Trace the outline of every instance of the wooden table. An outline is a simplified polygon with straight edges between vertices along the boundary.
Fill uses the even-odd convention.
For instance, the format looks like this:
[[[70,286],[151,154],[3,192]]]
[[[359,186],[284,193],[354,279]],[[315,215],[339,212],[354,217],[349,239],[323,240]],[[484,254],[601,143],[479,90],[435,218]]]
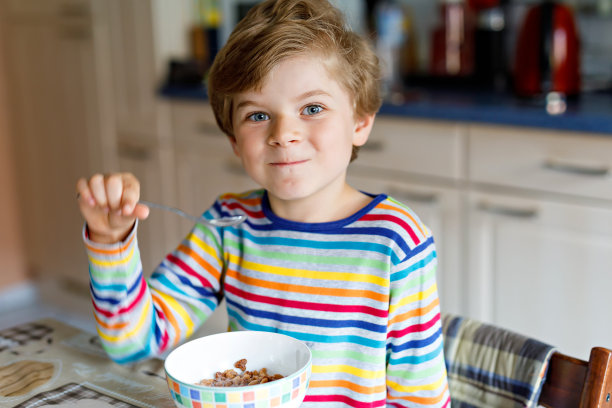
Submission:
[[[47,407],[62,408],[110,408],[146,407],[157,408],[170,408],[175,407],[168,390],[163,369],[163,361],[155,359],[132,365],[119,365],[111,361],[104,352],[97,336],[52,319],[43,319],[8,329],[0,330],[0,407],[39,408]]]

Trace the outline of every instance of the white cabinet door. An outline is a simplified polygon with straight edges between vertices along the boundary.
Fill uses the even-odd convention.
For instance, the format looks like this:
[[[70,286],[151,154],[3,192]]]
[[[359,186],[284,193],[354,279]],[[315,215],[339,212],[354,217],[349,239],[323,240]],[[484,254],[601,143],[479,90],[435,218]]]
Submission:
[[[107,61],[101,59],[99,50],[109,46],[105,41],[106,27],[81,18],[23,18],[6,21],[6,32],[7,68],[13,130],[13,139],[17,154],[18,183],[29,267],[35,274],[46,277],[60,275],[83,282],[88,280],[86,269],[87,261],[80,236],[83,221],[77,211],[75,186],[77,178],[112,168],[113,137],[108,128],[109,119],[107,107],[100,102],[99,94],[110,88],[107,82],[109,69]]]
[[[236,193],[258,188],[257,184],[248,177],[239,160],[234,154],[227,136],[220,131],[215,121],[210,105],[202,102],[178,102],[172,104],[172,124],[176,157],[177,205],[191,214],[200,215],[213,204],[214,200],[223,193],[232,192]],[[182,230],[185,234],[191,229],[192,225],[189,221],[182,221]]]
[[[468,268],[470,283],[467,294],[469,302],[469,315],[509,328],[557,346],[564,352],[586,359],[592,346],[612,347],[612,326],[610,322],[610,289],[612,281],[612,208],[594,207],[490,194],[473,193],[469,200],[469,261]]]
[[[463,293],[466,289],[462,275],[461,256],[463,252],[460,226],[461,216],[461,195],[456,189],[401,181],[396,177],[392,179],[388,178],[360,175],[354,172],[349,174],[348,180],[351,185],[363,191],[374,194],[385,193],[403,203],[412,209],[432,232],[435,240],[438,257],[437,281],[439,289],[441,309],[446,312],[461,314],[465,311]]]
[[[134,142],[123,141],[119,145],[118,151],[119,155],[119,167],[121,171],[133,173],[139,179],[141,190],[141,198],[149,201],[173,205],[175,192],[173,180],[167,180],[175,175],[172,171],[173,159],[173,152],[168,149],[164,149],[153,146],[139,145]],[[178,246],[182,237],[178,232],[181,218],[174,214],[158,209],[151,209],[149,217],[145,220],[139,222],[138,239],[144,273],[147,277],[161,261],[165,255]]]
[[[200,215],[212,205],[214,201],[219,195],[229,192],[239,193],[259,187],[251,180],[243,169],[239,160],[233,154],[228,142],[228,146],[218,152],[201,150],[196,148],[189,149],[181,148],[177,149],[176,156],[178,202],[181,208],[194,215]],[[186,234],[191,228],[193,224],[187,220],[182,220],[182,232]]]
[[[112,62],[114,93],[113,107],[116,118],[116,126],[120,133],[145,136],[155,139],[161,138],[165,133],[168,119],[162,103],[155,93],[156,88],[163,82],[167,62],[164,61],[163,71],[158,65],[156,44],[154,40],[156,33],[153,24],[154,15],[152,1],[132,0],[106,0],[109,9],[110,39],[112,45],[110,58]],[[168,17],[168,24],[173,21]]]

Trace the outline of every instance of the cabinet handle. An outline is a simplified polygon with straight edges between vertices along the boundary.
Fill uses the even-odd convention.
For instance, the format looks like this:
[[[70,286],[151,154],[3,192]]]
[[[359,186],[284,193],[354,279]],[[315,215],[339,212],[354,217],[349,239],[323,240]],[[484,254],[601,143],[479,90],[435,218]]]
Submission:
[[[65,39],[74,40],[87,40],[91,38],[91,32],[89,28],[85,26],[69,26],[68,25],[60,27],[60,36]]]
[[[217,137],[222,136],[226,136],[219,128],[216,124],[205,122],[200,122],[196,124],[195,128],[195,132],[203,136],[213,136]]]
[[[482,211],[490,214],[514,217],[519,218],[533,218],[537,217],[538,213],[538,208],[534,206],[530,207],[513,207],[505,205],[491,203],[486,201],[481,201],[477,206],[478,209]]]
[[[242,165],[238,162],[230,159],[226,162],[224,166],[224,170],[228,173],[236,175],[245,176],[247,174]]]
[[[390,196],[395,197],[400,197],[405,199],[409,201],[423,203],[428,204],[432,204],[438,202],[439,200],[438,194],[431,192],[425,192],[410,190],[406,190],[392,187],[388,189]]]
[[[64,3],[59,8],[59,13],[60,17],[72,18],[79,17],[90,17],[90,11],[88,5],[84,4],[76,3]]]
[[[568,162],[560,159],[548,159],[543,163],[542,167],[550,170],[578,175],[602,177],[606,176],[610,174],[610,167],[603,165],[592,165]]]
[[[363,145],[360,149],[361,151],[372,152],[379,152],[384,150],[385,145],[383,141],[379,140],[372,140]]]
[[[144,161],[148,160],[151,156],[151,149],[144,147],[135,146],[126,144],[120,144],[118,147],[118,155],[125,158],[140,161]]]

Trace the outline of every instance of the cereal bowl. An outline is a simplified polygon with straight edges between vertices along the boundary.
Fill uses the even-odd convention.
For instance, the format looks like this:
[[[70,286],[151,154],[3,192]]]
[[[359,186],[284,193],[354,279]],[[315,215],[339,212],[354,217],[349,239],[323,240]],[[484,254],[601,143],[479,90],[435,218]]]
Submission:
[[[168,386],[176,407],[181,408],[264,408],[270,407],[297,408],[302,403],[309,385],[311,370],[311,352],[307,345],[301,341],[279,333],[251,331],[237,331],[211,335],[192,340],[176,348],[166,357],[164,365]],[[215,387],[196,384],[204,379],[214,379],[215,373],[233,369],[242,372],[234,367],[234,363],[242,359],[246,359],[246,371],[266,369],[271,374],[282,374],[283,378],[262,384],[234,387]]]

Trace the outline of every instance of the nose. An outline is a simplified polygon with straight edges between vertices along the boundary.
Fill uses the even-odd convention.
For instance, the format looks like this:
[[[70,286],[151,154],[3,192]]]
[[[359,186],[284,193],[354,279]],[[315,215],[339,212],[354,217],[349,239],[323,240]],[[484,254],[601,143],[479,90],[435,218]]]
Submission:
[[[298,143],[302,139],[300,126],[298,121],[285,116],[278,116],[274,121],[270,131],[268,142],[271,145],[281,147],[285,147],[291,144]]]

